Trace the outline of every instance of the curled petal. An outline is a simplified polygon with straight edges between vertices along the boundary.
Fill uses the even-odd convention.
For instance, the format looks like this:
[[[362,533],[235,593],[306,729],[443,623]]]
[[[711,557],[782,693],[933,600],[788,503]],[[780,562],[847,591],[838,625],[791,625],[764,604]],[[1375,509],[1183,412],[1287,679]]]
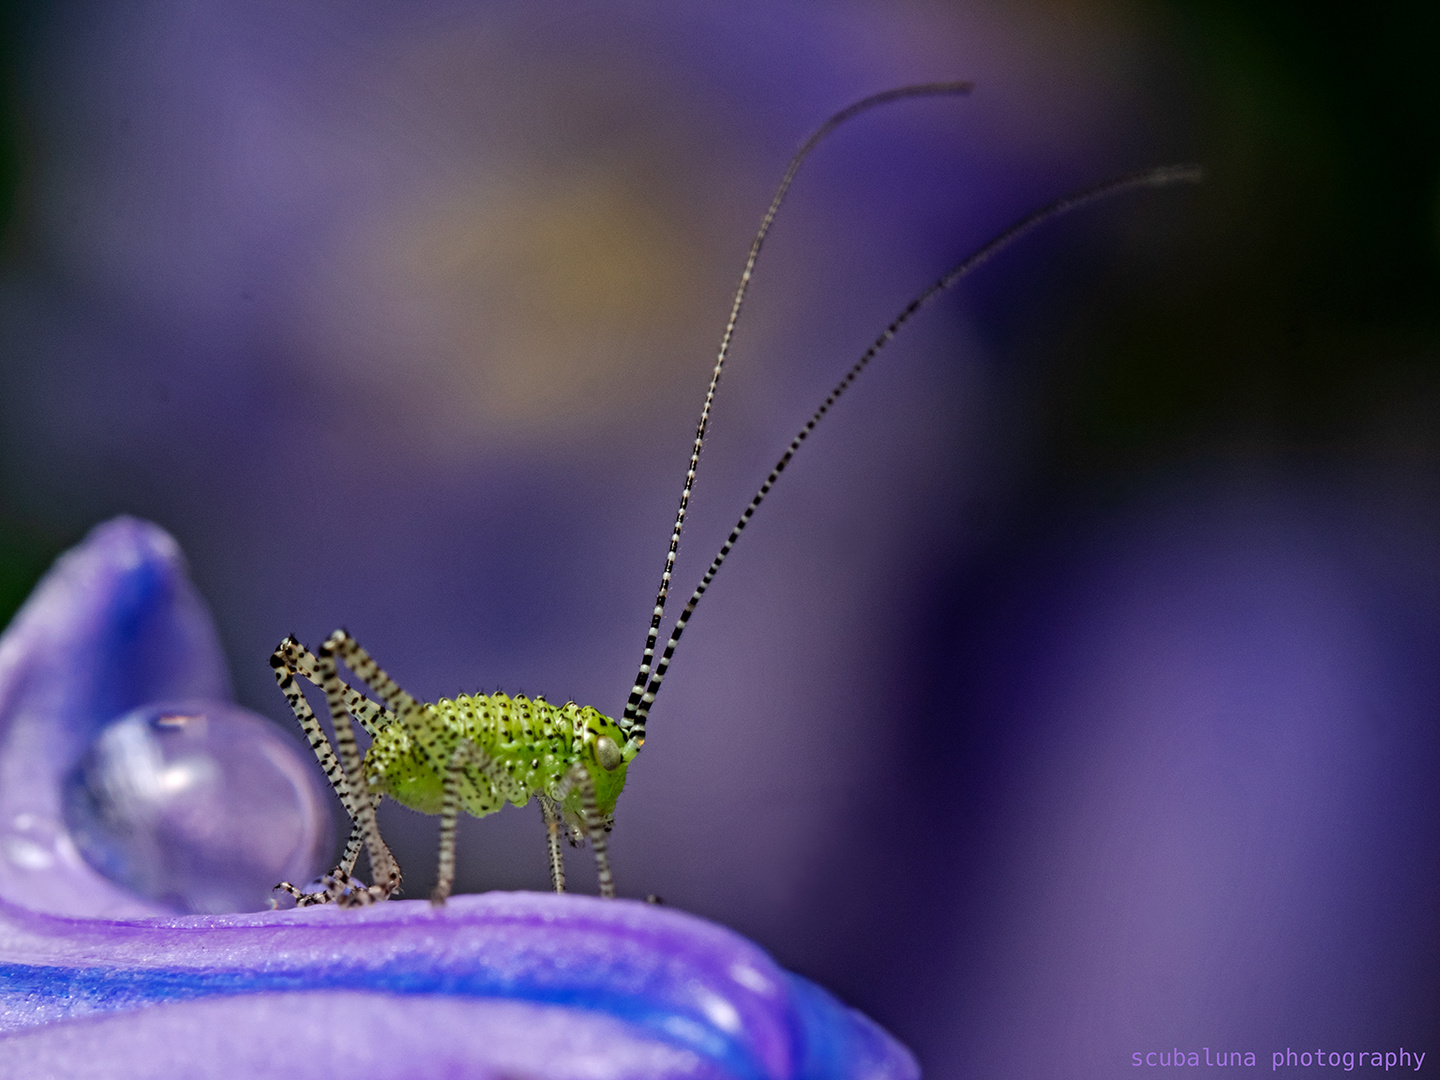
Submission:
[[[187,577],[183,556],[173,538],[153,524],[122,517],[95,528],[82,544],[59,558],[0,639],[0,898],[38,910],[86,917],[262,909],[276,880],[313,875],[331,842],[327,792],[304,752],[266,721],[234,705],[218,639],[208,612]]]

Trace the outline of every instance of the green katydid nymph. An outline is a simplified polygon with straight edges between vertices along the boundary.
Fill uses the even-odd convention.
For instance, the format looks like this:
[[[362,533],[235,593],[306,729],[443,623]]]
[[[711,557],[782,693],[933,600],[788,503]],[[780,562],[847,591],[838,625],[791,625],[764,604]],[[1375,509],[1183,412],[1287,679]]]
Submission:
[[[401,689],[348,633],[338,629],[314,653],[288,636],[270,658],[277,681],[353,825],[340,862],[313,893],[286,883],[279,885],[302,905],[329,902],[355,907],[391,897],[401,888],[401,870],[378,830],[376,808],[383,796],[440,819],[439,871],[431,902],[443,904],[454,882],[456,821],[461,810],[477,817],[537,799],[545,820],[552,885],[564,892],[562,837],[575,844],[588,840],[596,861],[600,895],[616,895],[605,842],[628,768],[644,746],[649,712],[687,623],[743,530],[802,444],[872,359],[920,309],[1010,243],[1054,217],[1122,191],[1199,180],[1200,169],[1187,166],[1153,169],[1068,195],[1026,216],[957,264],[907,304],[848,370],[798,432],[745,509],[679,615],[658,658],[656,653],[682,530],[719,380],[757,259],[778,210],[804,160],[838,125],[877,106],[905,99],[968,93],[969,83],[937,83],[896,88],[856,102],[827,119],[799,146],[752,240],[706,391],[637,675],[618,719],[590,707],[503,694],[466,695],[423,704]],[[336,736],[333,748],[300,688],[302,677],[322,690]],[[372,690],[374,701],[340,679],[339,662]],[[369,886],[352,876],[362,849],[372,872]],[[358,722],[372,740],[363,756],[353,727]]]

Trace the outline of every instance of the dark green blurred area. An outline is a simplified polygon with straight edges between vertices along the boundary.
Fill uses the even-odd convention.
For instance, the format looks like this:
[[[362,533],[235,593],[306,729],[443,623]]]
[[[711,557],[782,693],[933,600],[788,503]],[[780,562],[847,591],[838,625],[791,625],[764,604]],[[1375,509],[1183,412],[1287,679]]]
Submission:
[[[21,200],[28,143],[20,99],[20,87],[31,30],[42,6],[39,2],[0,2],[0,257],[8,257],[17,246],[16,212]],[[0,627],[7,623],[43,571],[71,538],[48,537],[38,528],[17,520],[0,492]]]
[[[1440,6],[1432,2],[1331,7],[1279,0],[1178,1],[1118,9],[1159,57],[1152,71],[1155,125],[1175,132],[1174,152],[1205,163],[1211,178],[1198,192],[1137,215],[1139,259],[1110,261],[1121,270],[1097,272],[1093,261],[1062,268],[1072,300],[1040,324],[1001,332],[1034,381],[1026,399],[1039,405],[1030,497],[1045,500],[1070,492],[1120,491],[1195,460],[1301,458],[1427,469],[1440,457],[1440,363]],[[0,252],[17,251],[30,148],[20,95],[30,30],[48,5],[34,1],[0,3]],[[71,537],[51,537],[19,520],[0,492],[0,621],[6,620],[45,565]]]
[[[20,104],[20,74],[25,44],[38,4],[11,1],[0,3],[0,122],[4,136],[0,138],[0,237],[4,238],[8,252],[17,193],[20,180],[23,149],[23,127]]]
[[[1069,489],[1124,491],[1196,460],[1276,458],[1385,467],[1430,466],[1440,454],[1436,408],[1440,401],[1440,5],[1422,3],[1331,7],[1289,2],[1195,2],[1146,8],[1150,26],[1180,68],[1157,74],[1160,116],[1188,126],[1191,142],[1178,148],[1206,165],[1209,180],[1178,213],[1171,202],[1142,223],[1167,235],[1143,246],[1143,258],[1108,277],[1077,266],[1072,275],[1083,282],[1063,315],[1020,345],[1038,376],[1044,408],[1038,498]]]
[[[50,543],[22,525],[7,521],[0,521],[0,622],[7,624],[14,612],[23,601],[40,576],[64,545]]]

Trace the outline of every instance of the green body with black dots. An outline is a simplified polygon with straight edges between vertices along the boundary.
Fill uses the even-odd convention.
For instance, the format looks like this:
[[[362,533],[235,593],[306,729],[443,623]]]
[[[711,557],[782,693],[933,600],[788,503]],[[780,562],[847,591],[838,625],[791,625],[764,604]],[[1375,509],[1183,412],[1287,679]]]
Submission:
[[[588,841],[594,852],[601,896],[615,895],[605,842],[628,765],[643,745],[643,736],[625,735],[625,725],[591,708],[503,694],[467,695],[426,703],[405,692],[345,630],[336,630],[313,654],[292,635],[278,645],[270,660],[278,684],[353,824],[341,861],[313,893],[285,882],[278,886],[302,905],[335,901],[350,907],[388,898],[401,888],[400,869],[380,834],[375,810],[384,797],[441,819],[439,872],[431,901],[443,904],[454,882],[456,823],[461,812],[482,817],[500,810],[507,802],[522,806],[537,799],[546,823],[552,884],[563,892],[564,873],[560,847],[562,825],[574,845]],[[323,691],[336,738],[333,747],[299,685],[302,678]],[[367,853],[375,882],[367,887],[350,876],[362,850]],[[376,695],[374,701],[338,676],[341,662]],[[363,756],[356,737],[356,723],[371,737]]]
[[[379,730],[364,758],[364,770],[370,791],[386,795],[414,810],[431,815],[442,813],[445,780],[434,763],[449,761],[462,740],[470,742],[490,760],[488,769],[473,763],[460,768],[459,801],[464,811],[479,818],[500,810],[507,802],[519,806],[556,791],[577,762],[585,769],[594,785],[597,806],[607,826],[612,822],[616,802],[625,784],[627,766],[640,748],[627,743],[618,723],[591,707],[568,703],[558,707],[542,699],[500,694],[460,696],[424,704]],[[579,788],[572,788],[559,805],[567,823],[579,831],[584,821]]]

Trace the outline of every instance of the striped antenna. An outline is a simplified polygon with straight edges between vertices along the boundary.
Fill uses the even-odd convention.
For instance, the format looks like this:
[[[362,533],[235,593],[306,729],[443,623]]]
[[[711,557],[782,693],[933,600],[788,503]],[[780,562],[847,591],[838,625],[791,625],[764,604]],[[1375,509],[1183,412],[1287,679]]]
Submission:
[[[793,156],[752,242],[720,344],[698,424],[641,662],[620,723],[627,736],[644,742],[643,717],[649,703],[642,705],[652,674],[652,666],[683,526],[715,395],[751,277],[765,239],[800,167],[809,154],[836,128],[848,120],[873,108],[899,100],[930,96],[967,94],[974,85],[967,82],[948,82],[905,86],[878,93],[854,103],[830,117],[807,138]]]
[[[638,693],[639,703],[626,709],[626,718],[632,721],[630,738],[643,743],[646,719],[678,643],[693,612],[751,518],[809,435],[875,356],[923,308],[951,286],[1029,232],[1064,214],[1129,190],[1199,182],[1204,176],[1199,166],[1185,165],[1163,167],[1121,177],[1061,198],[1028,215],[981,246],[906,305],[843,376],[790,443],[736,523],[680,614],[654,670]],[[647,666],[654,647],[655,629],[645,651]],[[667,586],[671,563],[667,561]],[[649,667],[642,665],[642,678]],[[659,623],[658,604],[655,626]],[[672,557],[676,545],[672,538]]]

